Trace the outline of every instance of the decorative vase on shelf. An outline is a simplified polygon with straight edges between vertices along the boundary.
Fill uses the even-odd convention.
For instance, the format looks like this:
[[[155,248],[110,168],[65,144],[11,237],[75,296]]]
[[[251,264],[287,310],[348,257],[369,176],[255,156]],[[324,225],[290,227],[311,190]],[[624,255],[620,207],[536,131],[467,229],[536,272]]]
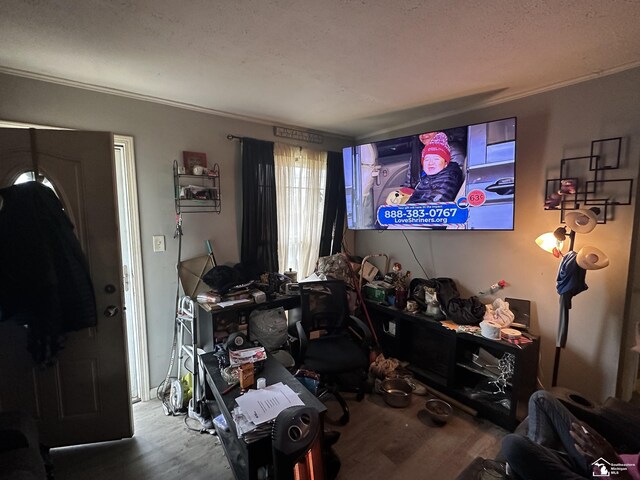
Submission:
[[[404,310],[406,307],[408,292],[406,289],[402,288],[396,288],[395,291],[395,296],[394,305],[397,309]]]

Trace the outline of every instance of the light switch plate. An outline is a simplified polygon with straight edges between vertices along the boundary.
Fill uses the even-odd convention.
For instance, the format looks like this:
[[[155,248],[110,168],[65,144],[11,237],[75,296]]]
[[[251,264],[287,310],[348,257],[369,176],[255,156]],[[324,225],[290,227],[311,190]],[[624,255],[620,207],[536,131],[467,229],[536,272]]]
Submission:
[[[156,252],[163,252],[166,250],[165,245],[165,236],[163,235],[154,235],[153,238],[153,251]]]

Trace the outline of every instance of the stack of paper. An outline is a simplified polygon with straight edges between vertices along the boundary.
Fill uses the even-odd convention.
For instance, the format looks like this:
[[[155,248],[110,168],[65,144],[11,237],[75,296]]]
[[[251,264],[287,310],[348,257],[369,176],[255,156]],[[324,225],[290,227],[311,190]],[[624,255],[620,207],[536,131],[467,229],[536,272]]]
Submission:
[[[270,422],[275,419],[280,412],[291,406],[303,406],[304,402],[299,397],[290,387],[281,382],[259,390],[251,390],[236,399],[238,406],[232,413],[239,438],[243,438],[248,443],[268,435],[271,430]]]

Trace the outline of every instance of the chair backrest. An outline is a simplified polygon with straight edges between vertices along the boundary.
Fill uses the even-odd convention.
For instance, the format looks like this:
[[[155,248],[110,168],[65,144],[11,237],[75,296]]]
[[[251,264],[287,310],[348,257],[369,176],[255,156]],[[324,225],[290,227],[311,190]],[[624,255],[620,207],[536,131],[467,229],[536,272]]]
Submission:
[[[301,320],[303,327],[306,332],[310,332],[323,330],[330,334],[336,333],[345,329],[345,319],[348,312],[348,307],[345,283],[341,280],[326,280],[328,281],[308,282],[300,282],[301,310],[302,317]]]

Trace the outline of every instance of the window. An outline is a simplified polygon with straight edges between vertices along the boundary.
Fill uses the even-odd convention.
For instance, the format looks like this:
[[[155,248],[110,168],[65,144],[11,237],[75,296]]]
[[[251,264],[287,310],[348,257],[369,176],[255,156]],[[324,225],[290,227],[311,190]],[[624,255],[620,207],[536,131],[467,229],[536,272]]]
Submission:
[[[274,148],[274,157],[276,184],[276,200],[278,215],[278,247],[279,271],[283,272],[291,269],[298,272],[298,279],[305,278],[314,271],[318,257],[324,204],[327,166],[327,153],[304,149],[300,147],[275,143]]]
[[[37,180],[36,179],[35,172],[31,171],[27,171],[19,175],[17,179],[14,182],[15,185]],[[57,196],[59,196],[56,191],[51,182],[45,177],[42,180],[42,184],[52,189]]]

